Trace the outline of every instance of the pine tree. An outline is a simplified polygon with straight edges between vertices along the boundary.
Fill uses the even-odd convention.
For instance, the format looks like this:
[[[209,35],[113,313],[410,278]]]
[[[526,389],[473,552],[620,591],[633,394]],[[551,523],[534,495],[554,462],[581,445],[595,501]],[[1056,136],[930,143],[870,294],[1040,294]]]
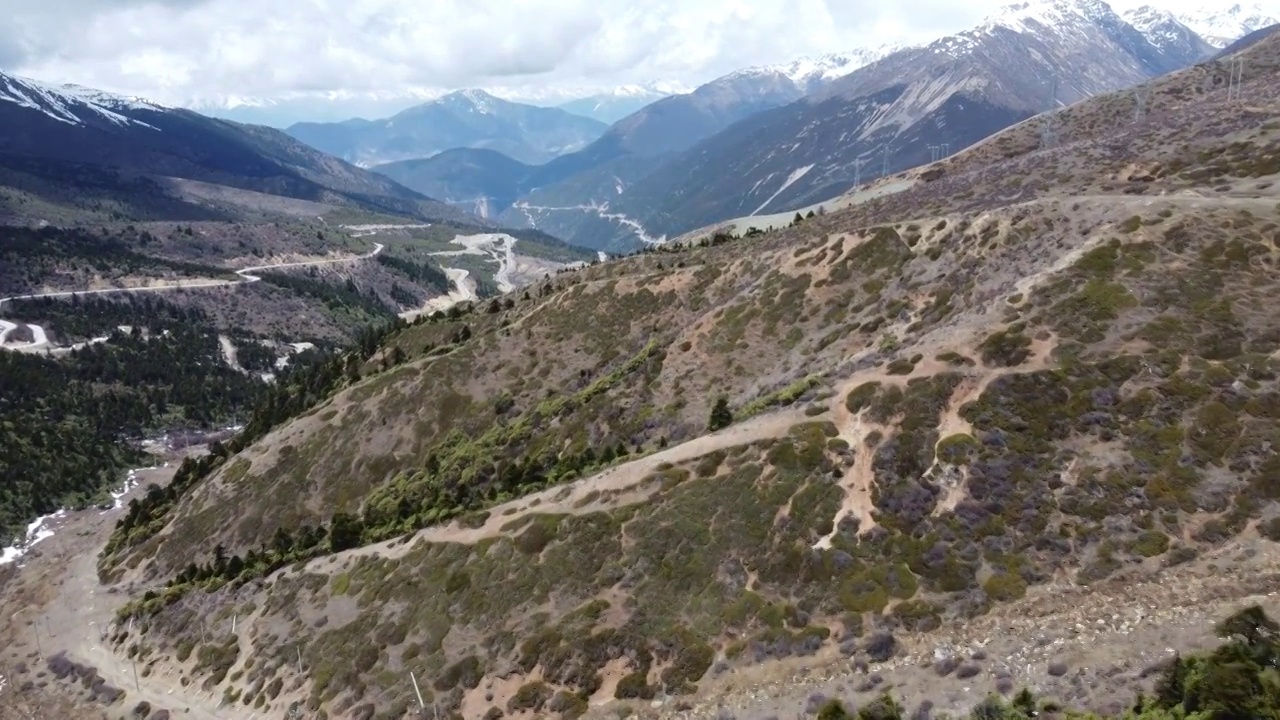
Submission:
[[[721,395],[717,400],[711,411],[709,419],[708,429],[713,432],[725,428],[732,424],[733,420],[732,413],[728,404],[727,398]]]

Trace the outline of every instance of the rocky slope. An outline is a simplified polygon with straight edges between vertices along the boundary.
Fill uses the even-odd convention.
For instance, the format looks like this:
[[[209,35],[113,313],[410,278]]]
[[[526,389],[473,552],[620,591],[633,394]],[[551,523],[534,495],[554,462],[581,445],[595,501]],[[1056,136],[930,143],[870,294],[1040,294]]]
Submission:
[[[116,648],[143,647],[140,669],[276,717],[302,705],[332,716],[399,717],[421,702],[466,717],[626,710],[719,686],[713,676],[816,657],[864,664],[867,693],[911,670],[894,656],[928,642],[929,633],[969,623],[1044,586],[1088,588],[1135,570],[1178,565],[1240,538],[1279,538],[1275,456],[1280,334],[1274,311],[1280,129],[1272,106],[1223,103],[1225,64],[1205,64],[1152,83],[1150,113],[1135,124],[1129,95],[1110,93],[1055,113],[1063,144],[1043,150],[1036,122],[1021,124],[949,160],[900,179],[903,189],[760,237],[714,239],[549,277],[504,306],[404,328],[370,356],[349,358],[341,389],[292,420],[254,418],[248,436],[179,471],[175,486],[129,511],[99,563],[103,578],[137,599],[111,629]],[[1274,37],[1248,49],[1253,97],[1276,97],[1280,44]],[[1022,653],[1018,682],[1050,683],[1052,656]],[[963,704],[959,686],[936,681],[918,686],[925,700]],[[1067,689],[1091,703],[1085,675]],[[384,369],[379,357],[394,352],[407,361]]]
[[[502,100],[480,90],[466,90],[452,93],[433,101],[407,109],[389,118],[378,120],[354,119],[338,123],[297,123],[285,130],[289,135],[318,149],[366,167],[395,161],[427,158],[447,150],[466,147],[499,151],[521,162],[537,164],[582,148],[600,136],[607,129],[604,123],[554,108],[545,108]]]

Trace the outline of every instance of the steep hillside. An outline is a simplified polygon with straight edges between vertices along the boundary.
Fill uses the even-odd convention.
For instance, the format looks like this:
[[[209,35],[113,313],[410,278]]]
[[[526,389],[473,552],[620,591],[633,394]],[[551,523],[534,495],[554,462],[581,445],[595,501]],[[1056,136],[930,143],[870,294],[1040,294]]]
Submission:
[[[286,132],[313,147],[363,166],[430,157],[444,151],[457,148],[478,148],[501,152],[519,161],[535,164],[578,150],[598,138],[607,129],[604,123],[554,108],[542,108],[504,100],[479,90],[466,90],[452,93],[433,101],[407,109],[389,118],[373,121],[358,119],[337,123],[300,123],[290,126]]]
[[[112,627],[112,643],[192,707],[213,708],[203,691],[277,718],[302,705],[334,717],[399,717],[420,704],[468,718],[527,713],[679,713],[688,706],[665,701],[749,676],[752,666],[815,656],[866,704],[887,683],[950,713],[1021,684],[1089,705],[1109,678],[1140,684],[1152,659],[1117,639],[1111,664],[1068,672],[1050,626],[1010,638],[1018,613],[1000,615],[1003,604],[1073,593],[1072,606],[1089,607],[1093,587],[1177,572],[1196,558],[1273,568],[1280,530],[1276,458],[1280,328],[1270,302],[1277,289],[1275,233],[1280,226],[1280,130],[1274,105],[1227,103],[1208,65],[1153,85],[1153,109],[1139,122],[1118,93],[1060,111],[1061,145],[1040,149],[1033,121],[911,177],[907,189],[749,239],[723,236],[553,276],[490,308],[417,323],[287,391],[234,440],[180,469],[170,490],[156,490],[125,514],[100,561],[101,576],[135,598]],[[932,633],[972,625],[1020,649],[939,669]],[[1275,589],[1271,568],[1172,584],[1241,597]],[[1270,38],[1249,50],[1251,96],[1277,97],[1280,42]],[[1108,595],[1096,627],[1120,627],[1124,594]],[[1236,538],[1254,543],[1255,555],[1221,555]],[[1077,639],[1094,638],[1093,620],[1074,624]],[[917,670],[926,681],[897,686]]]
[[[173,109],[75,86],[58,87],[0,74],[0,123],[7,129],[0,141],[0,214],[22,218],[34,214],[47,221],[59,221],[57,213],[94,214],[112,219],[234,219],[257,194],[362,211],[425,218],[462,218],[466,215],[374,174],[313,150],[275,130],[211,119],[186,110]],[[240,191],[214,202],[175,184],[175,178]]]

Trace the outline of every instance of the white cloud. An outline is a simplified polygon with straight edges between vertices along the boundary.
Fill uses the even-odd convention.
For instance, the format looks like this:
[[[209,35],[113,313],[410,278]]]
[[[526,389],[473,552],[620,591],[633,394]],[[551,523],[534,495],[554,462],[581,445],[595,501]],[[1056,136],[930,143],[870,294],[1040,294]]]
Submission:
[[[141,0],[0,0],[0,60],[7,68],[53,81],[72,81],[176,103],[212,96],[276,97],[293,93],[391,93],[409,86],[447,88],[486,85],[607,84],[653,80],[701,81],[741,66],[884,42],[885,32],[916,37],[959,27],[983,13],[971,4],[959,11],[948,0],[923,0],[911,8],[865,0],[432,0],[170,0],[166,2]]]
[[[201,104],[228,98],[373,97],[403,96],[409,90],[499,87],[517,95],[552,86],[603,86],[659,80],[698,83],[743,66],[785,61],[800,56],[893,42],[918,42],[971,26],[1003,0],[906,0],[519,0],[69,0],[0,0],[0,67],[50,81],[78,83],[175,104]]]

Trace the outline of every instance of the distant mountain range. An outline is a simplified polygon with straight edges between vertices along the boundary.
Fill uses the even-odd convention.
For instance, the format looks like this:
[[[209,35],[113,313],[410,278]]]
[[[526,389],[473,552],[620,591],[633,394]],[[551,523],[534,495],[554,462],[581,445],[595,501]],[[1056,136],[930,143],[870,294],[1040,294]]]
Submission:
[[[1176,16],[1154,8],[1140,8],[1121,16],[1100,0],[1033,0],[1004,7],[971,30],[918,47],[857,52],[735,72],[684,95],[665,98],[621,120],[588,148],[543,165],[513,164],[494,156],[465,151],[377,168],[403,184],[512,223],[526,223],[586,246],[611,249],[682,232],[730,217],[784,211],[821,201],[849,189],[856,182],[929,162],[938,146],[951,153],[1034,114],[1161,75],[1207,58],[1216,47]],[[1243,32],[1264,15],[1249,9],[1230,8],[1193,16],[1199,27],[1225,28],[1238,21]]]
[[[669,96],[686,93],[688,89],[672,83],[654,83],[643,85],[625,85],[571,100],[557,105],[562,110],[608,124],[612,124],[652,103]]]
[[[560,155],[578,150],[597,138],[608,128],[604,123],[554,108],[543,108],[503,100],[480,90],[465,90],[407,109],[389,118],[378,120],[355,119],[337,123],[299,123],[286,128],[288,134],[316,148],[364,167],[401,160],[429,157],[445,150],[465,147],[495,150],[523,162],[540,163]]]
[[[56,86],[0,73],[0,194],[0,219],[60,220],[46,215],[62,211],[74,216],[131,219],[167,218],[216,219],[231,217],[237,202],[271,197],[303,201],[312,215],[325,206],[428,219],[464,219],[465,213],[410,190],[386,178],[324,154],[276,130],[208,118],[197,113],[71,85]]]
[[[1274,6],[1265,7],[1257,3],[1235,3],[1219,5],[1207,5],[1199,10],[1179,14],[1178,19],[1211,45],[1222,49],[1237,39],[1257,30],[1280,23],[1280,13],[1275,10]]]

